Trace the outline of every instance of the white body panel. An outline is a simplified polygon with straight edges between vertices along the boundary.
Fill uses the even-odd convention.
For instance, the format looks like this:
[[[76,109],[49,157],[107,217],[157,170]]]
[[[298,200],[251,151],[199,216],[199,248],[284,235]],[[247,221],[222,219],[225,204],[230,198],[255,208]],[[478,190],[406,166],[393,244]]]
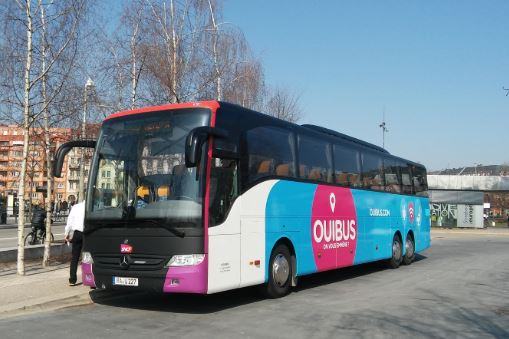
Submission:
[[[208,293],[214,293],[230,289],[263,283],[265,278],[265,208],[270,191],[277,180],[270,180],[255,186],[236,199],[224,223],[208,229],[209,238],[208,265]],[[259,260],[259,265],[254,264]]]

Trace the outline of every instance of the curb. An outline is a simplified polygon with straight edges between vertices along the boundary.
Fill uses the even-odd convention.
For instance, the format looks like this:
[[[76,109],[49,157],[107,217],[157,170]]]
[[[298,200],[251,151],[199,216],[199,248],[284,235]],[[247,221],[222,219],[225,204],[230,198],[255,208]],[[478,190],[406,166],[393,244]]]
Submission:
[[[15,306],[11,309],[8,309],[0,311],[0,319],[4,319],[17,316],[34,313],[46,311],[51,311],[69,307],[81,306],[93,304],[93,301],[90,296],[88,291],[85,293],[79,294],[62,298],[58,298],[53,300],[41,300],[31,305]]]
[[[52,243],[50,249],[50,257],[55,258],[65,258],[70,255],[72,251],[72,247],[67,245],[63,243]],[[24,254],[25,260],[36,259],[42,259],[44,252],[44,245],[36,245],[34,246],[25,247],[25,252]],[[13,247],[0,250],[0,263],[6,263],[13,262],[17,261],[17,247]]]

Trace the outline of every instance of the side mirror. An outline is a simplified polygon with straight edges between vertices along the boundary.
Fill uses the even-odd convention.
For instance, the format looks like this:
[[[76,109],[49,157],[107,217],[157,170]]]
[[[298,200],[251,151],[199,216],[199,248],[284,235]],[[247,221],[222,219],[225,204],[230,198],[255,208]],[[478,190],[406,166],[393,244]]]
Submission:
[[[55,159],[53,163],[52,173],[54,177],[60,178],[64,160],[66,155],[72,148],[76,147],[91,148],[95,148],[96,144],[96,140],[77,140],[73,141],[70,141],[63,144],[59,147],[55,154]]]
[[[201,152],[202,146],[208,138],[209,136],[222,137],[227,137],[228,133],[225,131],[220,129],[207,126],[201,126],[193,129],[188,135],[186,139],[185,150],[185,165],[189,168],[197,166],[198,163],[201,158]]]

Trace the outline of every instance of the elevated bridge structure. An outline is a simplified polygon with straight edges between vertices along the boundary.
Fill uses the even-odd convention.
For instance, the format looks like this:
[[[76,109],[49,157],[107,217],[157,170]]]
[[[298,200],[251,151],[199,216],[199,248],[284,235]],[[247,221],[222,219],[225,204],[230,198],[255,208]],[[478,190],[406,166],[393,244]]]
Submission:
[[[509,192],[509,176],[492,176],[458,175],[427,175],[428,184],[429,190],[447,190],[470,191],[493,192],[502,191]]]
[[[490,214],[490,209],[485,209],[485,194],[492,195],[505,195],[509,194],[509,176],[457,175],[427,175],[431,212],[431,221],[433,226],[444,227],[472,227],[479,228],[484,227],[484,215]]]

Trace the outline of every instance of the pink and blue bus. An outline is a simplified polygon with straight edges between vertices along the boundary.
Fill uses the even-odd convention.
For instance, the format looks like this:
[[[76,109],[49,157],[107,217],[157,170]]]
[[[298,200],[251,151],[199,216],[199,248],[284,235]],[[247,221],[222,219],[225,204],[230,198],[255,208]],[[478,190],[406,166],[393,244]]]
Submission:
[[[299,276],[385,259],[391,267],[413,263],[416,253],[430,247],[430,216],[425,167],[421,165],[392,155],[380,147],[322,127],[289,123],[233,104],[214,101],[207,101],[145,108],[112,114],[104,121],[97,141],[72,141],[62,146],[57,153],[54,171],[58,177],[66,153],[73,147],[95,147],[87,190],[82,267],[83,283],[91,287],[130,290],[149,289],[167,293],[190,293],[207,294],[259,284],[269,297],[284,297],[296,284]]]

